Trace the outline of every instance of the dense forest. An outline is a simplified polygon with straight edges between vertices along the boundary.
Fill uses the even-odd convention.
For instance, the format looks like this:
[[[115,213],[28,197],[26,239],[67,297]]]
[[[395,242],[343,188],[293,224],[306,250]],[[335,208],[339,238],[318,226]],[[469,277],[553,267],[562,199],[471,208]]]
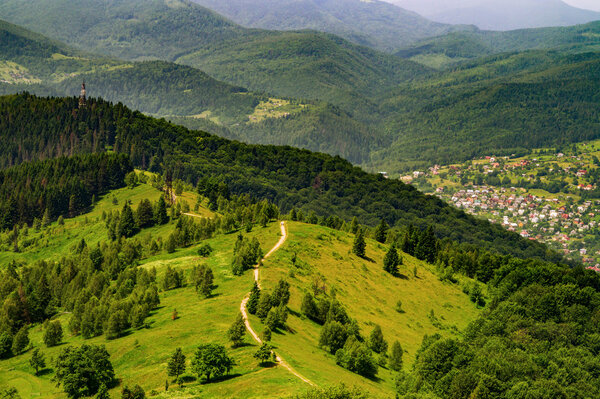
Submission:
[[[99,153],[66,158],[60,158],[26,163],[6,169],[0,170],[0,230],[9,229],[18,224],[30,224],[36,219],[46,219],[46,223],[60,216],[73,217],[92,205],[94,199],[111,190],[124,186],[124,176],[133,170],[127,155]]]
[[[365,172],[338,157],[285,147],[249,145],[216,137],[203,132],[193,131],[131,111],[120,104],[114,105],[101,100],[90,100],[86,108],[77,110],[77,98],[42,99],[26,94],[1,97],[0,102],[0,129],[4,132],[5,146],[1,149],[5,167],[32,160],[80,153],[103,152],[109,147],[116,152],[127,154],[134,166],[156,172],[170,172],[174,178],[195,184],[202,179],[209,178],[223,182],[233,194],[249,194],[258,199],[267,199],[277,204],[285,212],[294,207],[324,215],[335,215],[347,220],[357,215],[362,224],[375,225],[384,217],[391,225],[407,225],[411,223],[423,228],[430,224],[436,224],[436,235],[524,257],[554,257],[543,245],[523,239],[496,226],[469,216],[445,204],[437,198],[423,195],[411,186]]]

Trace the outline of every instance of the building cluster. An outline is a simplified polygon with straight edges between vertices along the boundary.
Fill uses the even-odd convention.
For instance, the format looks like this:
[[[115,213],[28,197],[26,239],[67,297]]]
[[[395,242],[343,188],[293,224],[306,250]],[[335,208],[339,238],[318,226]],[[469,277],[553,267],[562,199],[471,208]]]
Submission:
[[[586,236],[598,234],[598,220],[600,216],[600,202],[587,201],[573,205],[561,205],[557,199],[548,199],[525,193],[524,189],[512,188],[508,189],[482,186],[475,187],[462,189],[448,196],[439,191],[439,196],[452,203],[457,207],[475,215],[486,217],[492,222],[502,224],[507,230],[516,232],[525,238],[548,243],[552,247],[571,257],[579,259],[589,265],[594,265],[600,262],[600,248],[594,251],[586,247],[585,242]]]

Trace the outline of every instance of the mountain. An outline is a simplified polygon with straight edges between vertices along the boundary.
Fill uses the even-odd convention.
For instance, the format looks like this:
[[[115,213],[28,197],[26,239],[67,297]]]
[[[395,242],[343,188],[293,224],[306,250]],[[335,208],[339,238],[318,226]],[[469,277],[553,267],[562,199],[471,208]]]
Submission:
[[[210,0],[194,0],[195,2],[215,11],[246,27],[274,30],[296,30],[307,29],[331,33],[342,37],[357,44],[371,47],[384,51],[393,51],[424,38],[441,35],[451,31],[470,29],[465,26],[453,26],[430,21],[417,14],[378,0],[372,1],[350,0],[234,0],[227,1]]]
[[[9,94],[24,90],[43,95],[78,95],[81,81],[86,81],[90,94],[128,105],[149,114],[167,117],[187,126],[210,131],[226,137],[257,143],[290,145],[339,155],[358,163],[368,159],[370,147],[381,145],[381,139],[374,134],[374,130],[355,120],[347,113],[321,102],[300,101],[293,99],[274,99],[265,94],[250,92],[244,88],[217,81],[199,70],[186,66],[161,61],[129,62],[85,53],[0,20],[0,34],[4,39],[0,45],[0,93]]]
[[[475,25],[482,29],[499,31],[527,28],[576,25],[593,21],[600,20],[600,13],[573,7],[560,0],[471,0],[464,1],[453,0],[389,0],[389,2],[419,13],[432,20],[450,24],[470,24]]]
[[[566,54],[558,52],[534,51],[496,55],[462,64],[449,71],[440,73],[437,77],[396,88],[384,102],[404,109],[389,126],[394,131],[402,132],[395,143],[371,157],[374,164],[389,171],[398,168],[402,163],[420,167],[439,162],[448,163],[461,159],[465,160],[484,155],[508,155],[539,147],[561,145],[599,138],[598,116],[600,112],[598,104],[598,83],[596,77],[600,63],[600,55],[596,53]]]
[[[68,0],[36,0],[29,2],[18,0],[1,0],[0,5],[0,18],[21,25],[85,50],[129,60],[161,59],[195,67],[222,81],[254,91],[267,92],[275,96],[326,101],[360,117],[362,122],[374,123],[378,118],[371,97],[390,86],[429,72],[427,67],[351,43],[333,35],[313,32],[278,32],[244,28],[199,5],[179,0],[99,0],[82,0],[76,8]],[[69,29],[57,28],[69,25]]]
[[[586,24],[566,27],[556,27],[518,30],[503,32],[486,31],[456,32],[434,38],[427,39],[402,49],[396,53],[400,57],[413,60],[434,67],[443,67],[455,64],[464,60],[477,58],[499,53],[523,51],[535,49],[542,50],[554,50],[566,53],[577,53],[595,51],[600,50],[600,22],[591,22]]]

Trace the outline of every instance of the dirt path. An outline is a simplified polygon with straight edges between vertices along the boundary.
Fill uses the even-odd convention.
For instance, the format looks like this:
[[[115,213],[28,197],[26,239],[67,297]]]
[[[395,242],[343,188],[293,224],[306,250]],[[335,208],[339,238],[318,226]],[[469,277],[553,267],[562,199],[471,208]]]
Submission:
[[[258,344],[262,344],[262,341],[250,324],[246,308],[247,303],[249,299],[249,293],[241,302],[240,310],[243,316],[246,328],[253,338]],[[315,384],[292,368],[284,359],[277,355],[276,359],[280,366],[285,368],[295,376],[304,382],[313,386],[315,386]],[[280,226],[282,236],[275,246],[263,257],[263,261],[277,251],[286,240],[287,238],[287,231],[285,227],[285,223],[281,221]],[[254,279],[260,288],[259,275],[259,267],[257,264],[254,269]]]

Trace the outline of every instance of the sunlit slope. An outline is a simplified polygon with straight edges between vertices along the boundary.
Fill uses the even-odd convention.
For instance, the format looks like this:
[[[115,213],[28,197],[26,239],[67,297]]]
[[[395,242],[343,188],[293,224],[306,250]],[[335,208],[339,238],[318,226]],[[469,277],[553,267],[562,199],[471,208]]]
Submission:
[[[394,277],[383,271],[383,258],[388,247],[368,239],[367,251],[368,261],[351,254],[353,235],[319,226],[293,222],[288,222],[288,241],[262,266],[260,276],[262,287],[268,291],[274,287],[280,279],[286,279],[291,284],[290,314],[287,331],[283,334],[273,334],[273,340],[278,352],[298,371],[318,385],[334,384],[341,381],[366,387],[376,397],[388,397],[393,394],[395,372],[380,367],[377,380],[370,380],[348,371],[336,365],[334,357],[318,347],[319,335],[322,327],[301,315],[301,304],[304,294],[312,291],[311,284],[319,275],[325,285],[329,295],[334,289],[336,297],[345,307],[350,317],[358,320],[363,336],[368,337],[376,323],[380,325],[390,346],[397,339],[405,351],[405,368],[410,366],[425,334],[456,335],[478,316],[479,311],[461,291],[460,286],[441,282],[433,272],[434,267],[403,253],[404,265],[400,267],[401,277]],[[251,317],[253,325],[260,330],[264,328],[256,317]],[[396,312],[397,301],[402,301],[403,313]],[[291,263],[295,253],[296,267]]]

